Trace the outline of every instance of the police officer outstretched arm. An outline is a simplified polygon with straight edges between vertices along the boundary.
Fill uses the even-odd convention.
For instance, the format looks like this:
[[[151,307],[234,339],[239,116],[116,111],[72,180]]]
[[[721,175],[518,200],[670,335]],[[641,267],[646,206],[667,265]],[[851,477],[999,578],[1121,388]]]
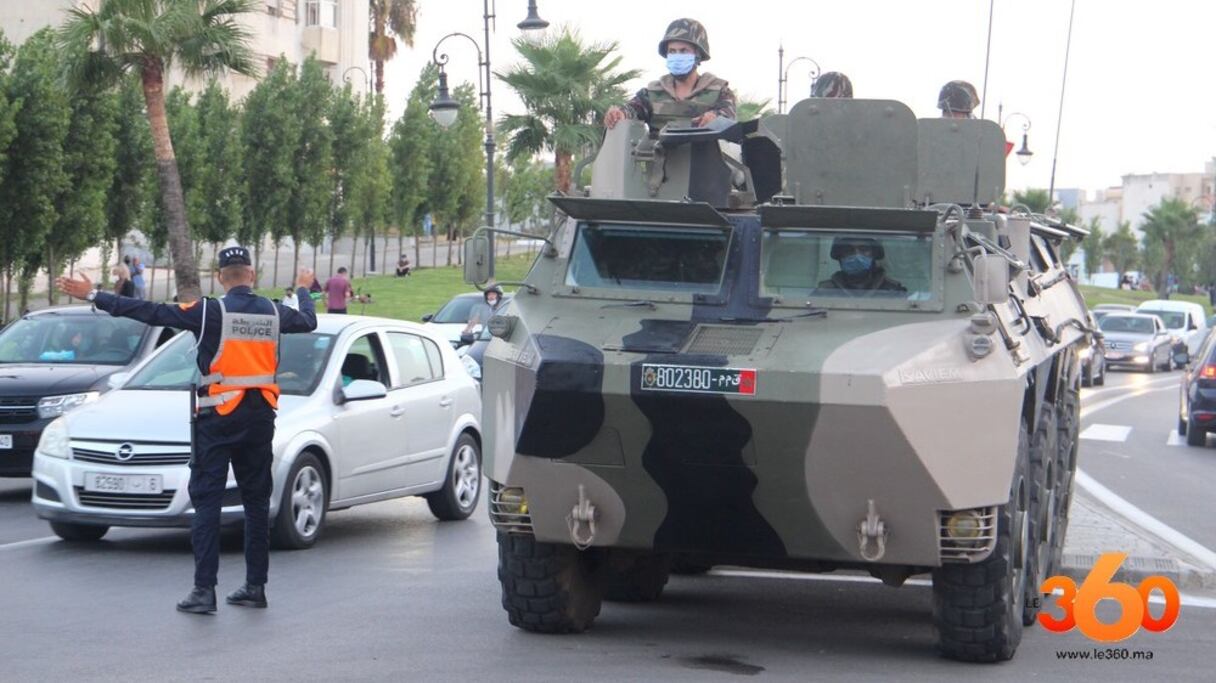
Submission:
[[[176,605],[179,611],[198,614],[215,613],[219,549],[220,511],[230,464],[235,475],[244,508],[246,577],[243,586],[227,596],[227,604],[265,608],[269,553],[269,502],[272,491],[273,440],[279,387],[276,380],[280,333],[306,333],[316,328],[316,314],[308,289],[315,278],[309,269],[301,269],[297,281],[300,310],[296,311],[253,293],[254,271],[248,250],[231,246],[220,251],[218,280],[225,290],[224,297],[177,305],[160,304],[94,291],[87,278],[59,279],[59,287],[73,297],[85,299],[112,315],[132,318],[150,324],[189,330],[195,337],[200,378],[194,413],[182,417],[193,421],[189,489],[194,512],[190,534],[195,558],[194,589]]]

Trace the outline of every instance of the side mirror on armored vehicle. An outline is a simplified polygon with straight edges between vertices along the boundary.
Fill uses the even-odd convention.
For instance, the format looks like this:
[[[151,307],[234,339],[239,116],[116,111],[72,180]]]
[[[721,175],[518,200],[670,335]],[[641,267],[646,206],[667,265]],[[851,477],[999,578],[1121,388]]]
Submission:
[[[974,266],[973,284],[977,303],[985,306],[1006,303],[1009,298],[1010,270],[1008,261],[1003,256],[995,254],[982,254],[975,259]]]
[[[490,241],[487,235],[482,234],[473,236],[465,242],[464,267],[464,279],[466,283],[480,285],[489,281],[492,273],[492,262],[493,256],[490,250]]]

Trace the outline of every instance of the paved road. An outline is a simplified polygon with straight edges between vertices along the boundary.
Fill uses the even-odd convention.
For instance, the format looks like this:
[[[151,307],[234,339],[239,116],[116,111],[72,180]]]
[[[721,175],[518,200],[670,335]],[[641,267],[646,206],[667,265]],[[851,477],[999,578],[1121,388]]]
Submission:
[[[922,580],[897,590],[855,576],[818,577],[722,572],[702,577],[674,577],[662,602],[648,605],[606,604],[593,630],[580,636],[549,637],[526,634],[509,626],[499,604],[494,536],[482,509],[467,522],[437,523],[419,500],[392,501],[335,513],[319,545],[308,551],[273,553],[269,611],[222,608],[215,618],[176,614],[172,606],[188,587],[191,565],[186,531],[113,529],[103,542],[83,547],[45,539],[49,530],[28,510],[29,480],[0,480],[0,670],[2,680],[266,680],[438,679],[547,680],[730,680],[750,674],[771,680],[1072,680],[1102,677],[1105,681],[1198,680],[1209,678],[1216,641],[1216,601],[1187,604],[1175,629],[1163,634],[1140,633],[1117,647],[1152,652],[1152,661],[1060,661],[1059,650],[1092,651],[1093,645],[1079,634],[1054,635],[1036,627],[1028,631],[1015,661],[997,666],[962,665],[940,659],[933,653],[929,589]],[[1084,423],[1133,427],[1125,442],[1083,442],[1081,464],[1095,477],[1141,507],[1203,540],[1207,522],[1186,522],[1210,497],[1185,500],[1211,481],[1209,452],[1165,445],[1174,394],[1162,390],[1122,401],[1088,415]],[[243,577],[239,532],[224,535],[220,589],[233,589]],[[1090,407],[1124,394],[1112,391],[1086,397]],[[1140,382],[1135,375],[1111,375],[1111,386]],[[1175,488],[1163,495],[1152,477]],[[1168,459],[1171,468],[1156,467],[1152,457]]]

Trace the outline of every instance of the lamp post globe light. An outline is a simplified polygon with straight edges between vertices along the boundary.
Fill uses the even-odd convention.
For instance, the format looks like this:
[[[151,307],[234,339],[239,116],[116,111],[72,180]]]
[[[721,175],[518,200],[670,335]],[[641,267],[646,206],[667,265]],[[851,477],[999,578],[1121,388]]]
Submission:
[[[1015,153],[1020,164],[1024,166],[1030,162],[1034,153],[1028,148],[1028,132],[1031,127],[1031,121],[1028,116],[1019,112],[1013,112],[1004,118],[1001,123],[1002,129],[1005,129],[1009,121],[1017,116],[1022,122],[1022,141],[1021,146]]]
[[[491,85],[493,76],[490,59],[490,36],[492,23],[495,18],[492,0],[483,0],[483,23],[484,39],[482,44],[466,33],[455,32],[442,36],[433,49],[432,60],[439,68],[437,96],[428,109],[433,120],[444,129],[450,128],[458,118],[460,103],[452,97],[449,89],[445,67],[449,59],[448,55],[439,51],[443,43],[450,38],[459,37],[468,40],[476,49],[478,57],[479,98],[485,115],[486,125],[484,146],[486,158],[486,205],[484,217],[485,228],[494,228],[494,153],[495,147],[491,101]],[[538,15],[536,0],[529,0],[527,17],[517,24],[517,28],[527,31],[544,29],[550,24]],[[494,233],[490,230],[487,234],[491,254],[494,254]],[[489,275],[493,275],[493,259]]]

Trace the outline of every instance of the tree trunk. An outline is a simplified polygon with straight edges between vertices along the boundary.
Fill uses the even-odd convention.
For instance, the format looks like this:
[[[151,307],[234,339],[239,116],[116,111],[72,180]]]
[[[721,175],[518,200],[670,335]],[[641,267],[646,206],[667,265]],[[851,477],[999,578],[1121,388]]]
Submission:
[[[317,244],[312,244],[312,269],[314,273],[316,272],[318,263],[318,253]]]
[[[57,270],[55,263],[54,247],[48,244],[47,249],[47,261],[46,268],[47,272],[48,300],[48,305],[53,306],[57,303],[55,293],[55,277]]]
[[[390,268],[390,263],[395,265],[400,256],[400,248],[397,260],[390,260],[388,255],[389,253],[389,231],[386,227],[383,232],[383,244],[381,254],[382,272],[386,273]]]
[[[416,268],[421,268],[422,266],[420,254],[421,233],[420,229],[416,227],[414,234],[413,245],[415,254],[414,263]]]
[[[570,153],[559,151],[555,153],[555,183],[557,191],[567,194],[569,194],[572,183],[572,169],[571,165],[572,159]]]
[[[69,277],[73,279],[75,278],[75,268],[77,260],[74,258],[70,260],[69,267]]]
[[[355,270],[357,262],[357,252],[358,238],[357,234],[352,234],[352,246],[351,259],[349,269],[349,274],[352,279],[355,275]]]
[[[453,232],[450,224],[446,232],[447,241],[446,266],[452,266],[452,254]]]
[[[384,60],[376,60],[374,69],[375,73],[375,90],[378,94],[383,93],[384,85]]]
[[[367,260],[370,265],[370,271],[376,272],[376,236],[374,227],[369,227],[366,249]],[[365,264],[364,271],[364,276],[368,273],[369,267]]]
[[[260,279],[261,270],[260,265],[260,253],[263,237],[260,235],[254,247],[254,257],[255,283],[254,287],[258,289],[258,283]]]
[[[10,304],[12,279],[11,268],[5,268],[4,273],[4,289],[3,293],[4,309],[3,319],[0,322],[8,323],[10,313]]]
[[[183,302],[195,301],[202,295],[196,263],[194,262],[180,176],[172,144],[165,106],[163,63],[145,64],[141,74],[143,91],[154,147],[158,178],[167,220],[170,251],[173,257],[179,300]]]
[[[432,268],[438,267],[437,266],[438,234],[438,230],[432,229]]]
[[[336,255],[337,239],[335,238],[331,243],[330,249],[329,268],[329,275],[332,276],[334,272],[335,257]]]
[[[147,296],[149,300],[155,301],[155,296],[154,292],[156,269],[155,264],[158,259],[158,255],[153,252],[153,267],[148,268],[149,276],[147,288]]]
[[[212,261],[214,262],[216,268],[218,269],[218,253],[219,243],[212,243],[213,251]],[[210,288],[209,293],[214,296],[216,290],[216,286],[218,278],[213,276],[210,280]]]
[[[299,270],[299,256],[300,248],[299,241],[293,237],[293,265],[289,274],[293,280],[294,280]]]
[[[277,286],[277,279],[279,264],[279,254],[281,246],[281,239],[275,239],[273,243],[274,245],[274,254],[271,289],[278,287]]]

